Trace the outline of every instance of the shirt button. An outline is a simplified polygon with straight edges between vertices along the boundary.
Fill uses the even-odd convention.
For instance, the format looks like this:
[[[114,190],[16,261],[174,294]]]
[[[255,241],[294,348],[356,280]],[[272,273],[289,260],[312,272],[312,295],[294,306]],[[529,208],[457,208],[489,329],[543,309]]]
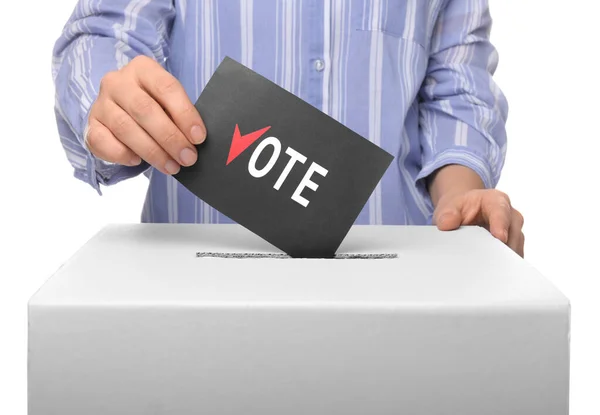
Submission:
[[[323,61],[324,60],[318,59],[314,62],[314,66],[316,70],[320,72],[324,70],[325,65]]]

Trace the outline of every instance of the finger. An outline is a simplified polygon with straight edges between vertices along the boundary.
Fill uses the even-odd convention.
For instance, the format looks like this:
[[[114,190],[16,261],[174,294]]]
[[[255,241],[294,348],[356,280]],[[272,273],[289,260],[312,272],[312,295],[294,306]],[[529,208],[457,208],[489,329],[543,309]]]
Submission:
[[[474,190],[467,193],[463,198],[461,209],[462,225],[476,225],[483,226],[487,229],[487,224],[483,223],[481,211],[482,199],[486,192],[478,190]]]
[[[174,174],[178,173],[180,169],[180,165],[168,155],[168,153],[151,138],[125,111],[114,102],[107,100],[101,108],[97,117],[99,121],[107,127],[118,140],[151,165],[165,174]]]
[[[193,144],[200,144],[206,139],[206,127],[200,115],[188,96],[180,82],[172,75],[166,71],[157,63],[153,61],[144,66],[140,65],[136,70],[136,74],[142,88],[146,90],[165,110],[192,145]]]
[[[523,218],[521,214],[516,209],[512,209],[511,221],[508,241],[507,244],[510,248],[518,254],[523,257],[524,245],[524,236],[522,232],[523,222]]]
[[[196,149],[167,115],[163,109],[148,93],[141,89],[136,84],[128,87],[116,88],[112,93],[112,97],[116,103],[123,109],[176,161],[181,165],[185,166],[189,166],[195,163],[197,159],[197,153]]]
[[[90,118],[84,137],[87,148],[97,157],[105,161],[112,163],[116,163],[127,166],[135,166],[141,164],[141,158],[130,149],[114,137],[110,130],[95,118]]]
[[[504,243],[508,243],[509,236],[509,232],[511,225],[512,209],[508,197],[504,194],[500,192],[496,192],[492,194],[488,193],[487,197],[484,197],[482,201],[482,214],[484,221],[489,224],[489,230],[492,235]]]
[[[442,201],[434,213],[433,223],[437,226],[439,230],[445,231],[454,230],[461,226],[462,216],[460,212],[460,200],[455,199],[447,202]]]
[[[517,232],[514,232],[515,235],[512,240],[509,240],[508,246],[516,253],[520,256],[524,258],[524,236],[521,230]]]

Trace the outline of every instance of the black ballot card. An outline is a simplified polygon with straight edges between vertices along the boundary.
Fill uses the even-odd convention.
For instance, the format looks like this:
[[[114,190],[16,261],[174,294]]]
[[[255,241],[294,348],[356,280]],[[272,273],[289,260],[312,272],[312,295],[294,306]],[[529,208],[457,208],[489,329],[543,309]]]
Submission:
[[[175,178],[195,195],[231,219],[293,257],[328,258],[333,256],[393,159],[392,155],[274,83],[230,58],[225,58],[212,76],[195,105],[202,117],[207,129],[207,140],[198,146],[198,161],[192,166],[182,168]]]

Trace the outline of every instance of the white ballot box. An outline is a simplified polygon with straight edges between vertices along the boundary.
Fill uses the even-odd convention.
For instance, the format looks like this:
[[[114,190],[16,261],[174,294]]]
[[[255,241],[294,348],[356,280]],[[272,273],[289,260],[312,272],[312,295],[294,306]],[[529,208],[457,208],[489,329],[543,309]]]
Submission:
[[[442,233],[433,227],[353,226],[334,259],[289,259],[258,237],[238,225],[194,225],[136,224],[108,226],[91,239],[34,295],[29,304],[29,415],[195,414],[218,415],[561,415],[568,414],[570,302],[534,268],[481,228],[473,227]]]

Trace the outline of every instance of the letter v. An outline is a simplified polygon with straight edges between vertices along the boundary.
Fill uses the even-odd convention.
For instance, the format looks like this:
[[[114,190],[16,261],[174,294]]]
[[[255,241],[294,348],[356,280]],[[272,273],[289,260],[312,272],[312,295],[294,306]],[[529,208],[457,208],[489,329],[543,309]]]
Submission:
[[[259,138],[267,131],[272,127],[269,126],[264,128],[245,135],[241,136],[238,125],[236,124],[232,140],[228,157],[226,164],[227,165],[237,157]]]

